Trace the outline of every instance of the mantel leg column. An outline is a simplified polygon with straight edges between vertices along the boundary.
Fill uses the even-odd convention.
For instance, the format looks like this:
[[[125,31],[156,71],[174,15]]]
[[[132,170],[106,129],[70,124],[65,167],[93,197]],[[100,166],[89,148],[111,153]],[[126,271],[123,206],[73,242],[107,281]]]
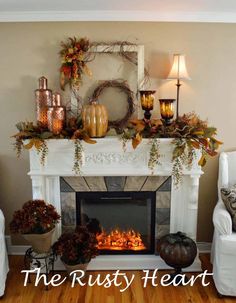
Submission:
[[[185,233],[195,241],[196,241],[197,227],[198,203],[199,175],[192,176],[184,176],[181,184],[176,188],[172,183],[171,200],[171,210],[170,231],[173,233],[180,231]]]
[[[60,192],[60,177],[58,176],[31,176],[32,182],[32,193],[33,199],[41,199],[51,204],[56,208],[57,212],[61,215]],[[60,236],[61,232],[61,221],[57,224],[55,233],[54,234],[56,239]]]
[[[45,177],[43,176],[31,176],[32,184],[32,198],[34,199],[45,200]]]
[[[61,214],[61,210],[60,191],[60,177],[58,176],[47,176],[45,182],[45,191],[46,201],[54,206],[59,214],[60,216]],[[56,229],[54,235],[54,240],[56,240],[61,234],[61,219],[60,222],[56,225]]]
[[[199,179],[200,175],[194,175],[190,176],[186,174],[183,178],[181,185],[177,189],[172,183],[171,200],[171,209],[170,232],[175,233],[179,231],[183,232],[189,237],[196,241],[197,229],[198,205],[198,201]],[[198,253],[192,266],[191,267],[193,271],[201,271],[201,262],[199,258],[199,254]]]
[[[195,241],[196,241],[197,233],[197,227],[198,211],[198,207],[199,187],[199,180],[200,176],[198,175],[192,175],[189,179],[189,197],[187,207],[187,211],[186,216],[187,214],[186,221],[186,229],[189,236]]]

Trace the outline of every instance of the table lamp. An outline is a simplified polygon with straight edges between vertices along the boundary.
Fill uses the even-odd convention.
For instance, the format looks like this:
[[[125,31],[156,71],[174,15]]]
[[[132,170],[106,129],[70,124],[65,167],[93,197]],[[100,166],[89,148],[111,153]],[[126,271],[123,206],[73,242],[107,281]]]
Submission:
[[[179,116],[179,93],[180,87],[181,85],[180,80],[189,80],[191,79],[188,74],[186,67],[185,59],[185,55],[181,54],[174,54],[173,57],[173,64],[170,72],[167,78],[168,79],[175,79],[177,80],[176,87],[177,85],[176,111],[176,117],[178,120]]]

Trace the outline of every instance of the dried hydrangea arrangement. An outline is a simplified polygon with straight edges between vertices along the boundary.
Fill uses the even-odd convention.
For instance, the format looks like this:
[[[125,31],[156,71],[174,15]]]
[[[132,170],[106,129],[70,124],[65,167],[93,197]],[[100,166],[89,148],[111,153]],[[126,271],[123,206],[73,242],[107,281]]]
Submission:
[[[57,255],[61,257],[61,259],[65,264],[70,265],[84,264],[90,262],[90,260],[98,255],[97,242],[95,234],[91,232],[86,226],[78,226],[74,232],[69,232],[62,234],[58,240],[53,244],[53,250]]]
[[[60,216],[53,205],[49,204],[42,200],[30,200],[24,204],[20,210],[14,212],[13,218],[10,224],[10,229],[12,233],[31,234],[41,234],[46,233],[53,229],[58,222],[59,222]]]

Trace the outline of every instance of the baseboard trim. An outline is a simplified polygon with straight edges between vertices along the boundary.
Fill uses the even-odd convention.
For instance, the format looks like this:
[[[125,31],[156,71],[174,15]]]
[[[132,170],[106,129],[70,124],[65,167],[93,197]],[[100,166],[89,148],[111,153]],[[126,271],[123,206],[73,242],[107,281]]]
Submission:
[[[210,242],[197,242],[197,245],[200,253],[210,253],[211,251],[211,247],[212,243]]]
[[[11,236],[7,235],[9,236],[5,236],[6,243],[8,254],[9,255],[24,255],[26,251],[30,246],[24,245],[13,245],[11,240]]]
[[[9,236],[5,236],[6,242],[7,247],[8,255],[24,255],[26,250],[30,247],[26,245],[13,245],[11,241],[11,237],[8,235]],[[198,250],[199,248],[199,253],[210,253],[211,249],[211,243],[209,242],[197,242]]]

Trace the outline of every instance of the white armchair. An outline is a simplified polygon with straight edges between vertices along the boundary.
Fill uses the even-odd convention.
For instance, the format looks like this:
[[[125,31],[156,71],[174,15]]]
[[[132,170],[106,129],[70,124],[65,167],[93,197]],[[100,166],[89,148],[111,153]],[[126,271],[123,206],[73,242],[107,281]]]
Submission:
[[[8,264],[8,260],[5,242],[5,219],[1,210],[0,211],[0,297],[4,295],[6,278],[9,270]]]
[[[230,215],[221,199],[220,189],[223,187],[230,187],[236,184],[236,152],[222,152],[219,159],[219,167],[218,190],[218,202],[214,210],[213,216],[214,232],[211,255],[211,258],[213,266],[213,277],[215,285],[219,294],[231,296],[236,296],[236,233],[232,229],[232,220]]]

